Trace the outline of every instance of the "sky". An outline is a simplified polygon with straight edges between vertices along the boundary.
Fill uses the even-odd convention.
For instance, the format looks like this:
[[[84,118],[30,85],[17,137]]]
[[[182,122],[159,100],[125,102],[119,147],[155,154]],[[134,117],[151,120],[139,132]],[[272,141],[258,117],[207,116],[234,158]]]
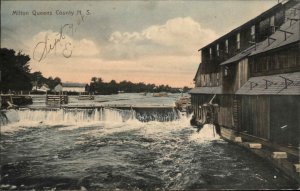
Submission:
[[[278,0],[222,0],[216,1],[210,0],[188,1],[134,1],[129,1],[1,1],[1,48],[8,48],[23,52],[31,57],[30,64],[31,71],[41,71],[44,76],[60,77],[63,82],[72,82],[89,83],[92,77],[100,77],[107,82],[114,80],[118,82],[125,80],[136,82],[154,83],[158,85],[165,84],[175,87],[193,87],[193,79],[201,59],[198,49],[216,39],[275,5]]]

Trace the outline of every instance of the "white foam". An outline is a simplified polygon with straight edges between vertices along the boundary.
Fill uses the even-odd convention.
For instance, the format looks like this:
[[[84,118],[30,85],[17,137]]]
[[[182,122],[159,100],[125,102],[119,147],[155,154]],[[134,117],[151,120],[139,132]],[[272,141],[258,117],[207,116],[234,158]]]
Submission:
[[[64,126],[57,130],[66,131],[71,131],[80,128],[97,127],[82,133],[91,136],[107,135],[120,132],[135,131],[146,136],[152,136],[162,138],[164,133],[170,133],[189,127],[190,118],[181,115],[178,120],[163,122],[156,121],[142,122],[136,119],[134,110],[101,109],[99,110],[50,110],[46,111],[38,110],[28,110],[21,110],[12,112],[9,116],[10,124],[6,125],[2,128],[2,132],[12,132],[24,129],[28,127],[30,128],[39,127]]]
[[[125,119],[121,112],[114,110],[110,109],[96,110],[91,111],[85,110],[62,110],[64,109],[44,111],[40,110],[32,110],[26,109],[28,110],[23,110],[17,111],[13,110],[13,112],[7,112],[6,115],[10,123],[21,122],[19,123],[34,122],[41,122],[45,124],[53,125],[62,124],[76,124],[84,122],[97,122],[101,121],[114,122],[122,123]]]
[[[18,111],[16,110],[8,110],[5,112],[6,118],[7,118],[9,122],[16,122],[20,121],[19,114],[18,116]]]
[[[221,137],[217,134],[215,126],[212,124],[205,124],[202,129],[198,132],[194,132],[191,136],[190,134],[189,140],[192,141],[199,143],[209,143],[211,141],[215,140],[219,140],[220,138]]]
[[[6,112],[9,124],[3,126],[1,130],[4,133],[17,131],[25,128],[30,127],[55,126],[59,125],[64,126],[58,130],[73,130],[78,128],[96,126],[104,127],[108,133],[119,132],[127,129],[120,130],[125,123],[133,127],[130,127],[134,129],[141,123],[134,116],[134,111],[116,110],[111,109],[91,110],[50,110],[46,111],[40,110],[31,110],[27,109],[25,110],[14,110]]]

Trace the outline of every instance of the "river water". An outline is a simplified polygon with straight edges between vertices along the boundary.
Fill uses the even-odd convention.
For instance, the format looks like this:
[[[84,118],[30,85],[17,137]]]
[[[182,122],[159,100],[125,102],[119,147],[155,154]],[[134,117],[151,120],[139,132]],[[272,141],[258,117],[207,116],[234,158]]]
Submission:
[[[10,123],[1,126],[1,172],[0,189],[7,189],[28,190],[32,189],[43,190],[91,190],[114,189],[136,190],[177,189],[276,189],[297,188],[297,184],[285,177],[266,162],[244,149],[221,139],[214,132],[213,126],[207,125],[199,132],[189,125],[189,117],[182,115],[174,110],[161,112],[107,109],[93,110],[48,110],[23,110],[6,112]],[[97,96],[94,101],[78,101],[75,96],[70,98],[70,105],[124,104],[137,105],[174,105],[174,101],[181,95],[174,95],[155,98],[150,95],[144,96],[137,94],[123,94],[112,96]],[[44,105],[44,98],[38,95],[34,100],[33,107],[40,107]]]

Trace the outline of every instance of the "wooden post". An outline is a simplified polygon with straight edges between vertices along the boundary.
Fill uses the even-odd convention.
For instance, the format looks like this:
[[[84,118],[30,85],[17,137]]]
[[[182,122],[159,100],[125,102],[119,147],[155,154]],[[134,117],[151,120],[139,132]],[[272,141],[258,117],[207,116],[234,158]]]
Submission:
[[[46,100],[45,101],[47,105],[48,103],[48,95],[46,95]]]
[[[59,91],[59,104],[61,110],[61,104],[62,100],[61,91]]]

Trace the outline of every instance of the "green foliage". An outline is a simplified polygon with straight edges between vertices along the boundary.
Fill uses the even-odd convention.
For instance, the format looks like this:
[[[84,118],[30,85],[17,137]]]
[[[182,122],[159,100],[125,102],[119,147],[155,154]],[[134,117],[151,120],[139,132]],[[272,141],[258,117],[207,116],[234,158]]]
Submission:
[[[91,93],[108,95],[109,94],[116,94],[120,91],[128,93],[152,92],[167,92],[178,93],[180,89],[176,88],[173,88],[167,85],[161,85],[157,86],[154,84],[146,84],[142,82],[138,83],[134,83],[125,80],[118,83],[114,80],[112,80],[108,83],[103,81],[102,78],[92,77],[91,80],[90,85],[86,85],[85,89]]]
[[[30,74],[29,63],[30,57],[27,55],[23,54],[20,52],[16,53],[15,51],[11,49],[1,48],[0,53],[0,65],[1,75],[0,90],[5,92],[9,90],[31,90],[32,87],[30,79]]]
[[[44,84],[48,85],[49,88],[52,89],[57,85],[60,83],[61,83],[61,79],[57,77],[54,78],[54,79],[50,76],[49,78],[45,78],[42,74],[41,72],[35,72],[31,74],[31,81],[33,82],[34,86],[40,87]]]
[[[46,78],[43,76],[41,72],[36,72],[30,73],[29,63],[31,58],[21,52],[16,53],[13,49],[1,48],[0,51],[0,68],[1,72],[0,91],[6,92],[10,90],[13,91],[30,90],[34,87],[40,87],[45,84],[51,89],[52,89],[61,82],[60,78],[56,77],[53,79],[52,77]],[[157,86],[154,84],[146,84],[142,82],[138,83],[134,83],[125,80],[118,83],[114,80],[112,80],[109,82],[104,82],[102,78],[92,77],[90,84],[85,87],[86,91],[91,92],[97,94],[115,94],[120,91],[128,93],[141,92],[169,92],[176,93],[180,92],[178,88],[173,88],[167,85],[161,85]],[[184,91],[186,91],[189,89],[185,86]]]
[[[33,86],[41,87],[44,83],[48,85],[50,89],[54,88],[58,83],[61,83],[61,79],[57,77],[53,79],[52,77],[46,78],[39,72],[30,73],[29,63],[31,58],[27,55],[26,55],[21,52],[16,53],[13,49],[1,48],[0,51],[0,69],[1,73],[0,90],[4,92],[10,91],[30,91]]]

